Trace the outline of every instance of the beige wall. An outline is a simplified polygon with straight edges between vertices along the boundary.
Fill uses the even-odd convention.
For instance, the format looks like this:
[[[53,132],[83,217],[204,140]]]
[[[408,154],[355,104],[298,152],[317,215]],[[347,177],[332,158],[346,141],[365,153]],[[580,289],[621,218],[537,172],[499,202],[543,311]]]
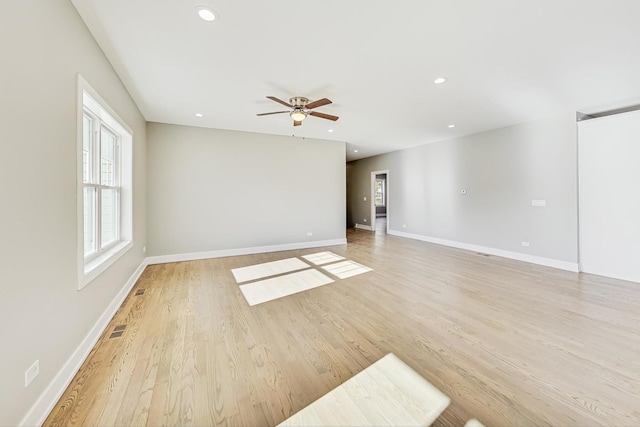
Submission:
[[[371,224],[370,191],[370,171],[389,170],[388,221],[391,230],[573,263],[577,262],[577,148],[575,114],[571,114],[485,132],[447,141],[439,142],[352,162],[348,166],[348,224]],[[548,205],[542,209],[531,207],[531,199],[545,199]],[[521,241],[528,241],[531,247],[525,248],[521,246]],[[461,195],[460,190],[468,190],[466,195]]]
[[[178,254],[249,248],[340,239],[345,239],[345,145],[339,142],[200,128],[165,124],[148,123],[148,201],[149,211],[148,222],[150,255]],[[306,232],[314,233],[310,238]]]
[[[0,1],[0,50],[3,56],[0,71],[0,141],[3,161],[0,170],[0,222],[2,229],[0,243],[0,425],[17,425],[81,342],[111,301],[142,261],[146,234],[145,185],[146,127],[144,119],[69,0]],[[77,291],[76,154],[76,74],[81,73],[133,130],[134,184],[134,247],[97,279],[82,290]],[[28,388],[24,388],[24,372],[36,359],[40,359],[40,374]]]

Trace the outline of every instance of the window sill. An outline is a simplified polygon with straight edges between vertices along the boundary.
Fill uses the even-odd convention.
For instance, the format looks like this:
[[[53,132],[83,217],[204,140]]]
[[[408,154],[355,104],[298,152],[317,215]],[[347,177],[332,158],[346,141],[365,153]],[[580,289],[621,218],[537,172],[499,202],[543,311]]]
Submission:
[[[132,241],[123,241],[116,245],[112,248],[88,262],[84,266],[84,270],[82,276],[79,281],[78,290],[82,289],[96,278],[126,253],[130,249],[133,247]]]

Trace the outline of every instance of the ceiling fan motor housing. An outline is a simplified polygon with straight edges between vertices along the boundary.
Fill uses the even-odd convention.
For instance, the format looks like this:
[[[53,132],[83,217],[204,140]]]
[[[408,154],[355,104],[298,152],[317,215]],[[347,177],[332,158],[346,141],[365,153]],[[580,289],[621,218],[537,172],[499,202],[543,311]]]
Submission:
[[[289,99],[290,104],[295,108],[296,107],[304,108],[309,102],[308,98],[302,97],[293,97]]]

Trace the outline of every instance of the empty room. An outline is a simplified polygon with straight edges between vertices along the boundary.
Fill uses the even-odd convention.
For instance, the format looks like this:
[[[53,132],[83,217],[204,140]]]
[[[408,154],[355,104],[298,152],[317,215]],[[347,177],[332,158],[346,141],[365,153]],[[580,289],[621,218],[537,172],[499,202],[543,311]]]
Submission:
[[[481,0],[334,1],[162,0],[3,0],[0,4],[0,132],[3,152],[0,257],[0,426],[300,426],[427,425],[442,426],[640,426],[640,120],[640,2]]]

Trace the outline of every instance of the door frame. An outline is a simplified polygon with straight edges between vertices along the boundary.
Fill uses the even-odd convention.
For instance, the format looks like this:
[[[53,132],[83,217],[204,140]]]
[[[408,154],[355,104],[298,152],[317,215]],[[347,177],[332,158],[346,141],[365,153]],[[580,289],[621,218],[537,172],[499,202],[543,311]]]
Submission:
[[[376,213],[375,204],[375,185],[376,175],[381,174],[386,174],[385,190],[386,220],[386,232],[388,235],[390,224],[390,202],[390,193],[389,189],[390,177],[389,170],[381,170],[379,171],[372,171],[371,174],[370,190],[371,188],[370,197],[370,204],[371,208],[370,209],[371,213],[370,220],[371,221],[370,226],[372,231],[375,232]]]

